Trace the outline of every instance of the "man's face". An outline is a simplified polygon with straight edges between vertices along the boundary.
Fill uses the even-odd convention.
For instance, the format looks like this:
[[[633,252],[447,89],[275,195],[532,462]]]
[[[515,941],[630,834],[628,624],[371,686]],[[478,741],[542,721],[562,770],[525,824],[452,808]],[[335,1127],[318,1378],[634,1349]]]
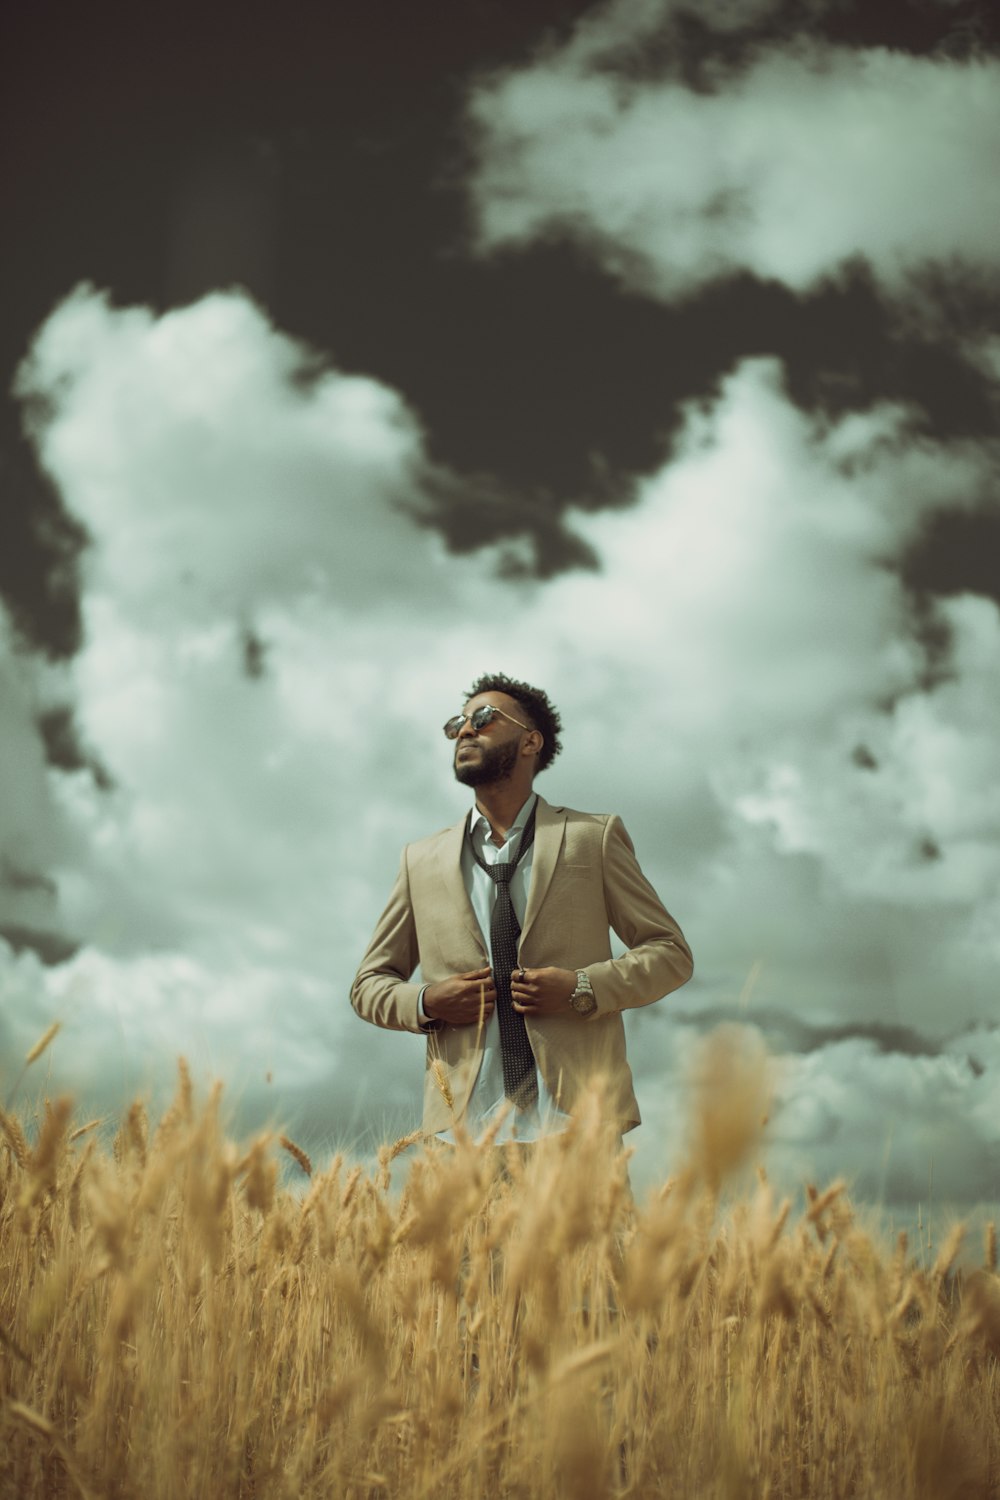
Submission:
[[[471,787],[493,784],[510,778],[516,764],[525,731],[510,719],[498,716],[477,732],[466,722],[455,743],[454,766],[456,780]],[[525,714],[518,703],[503,693],[488,692],[472,697],[462,711],[469,716],[479,707],[490,704],[523,721]]]

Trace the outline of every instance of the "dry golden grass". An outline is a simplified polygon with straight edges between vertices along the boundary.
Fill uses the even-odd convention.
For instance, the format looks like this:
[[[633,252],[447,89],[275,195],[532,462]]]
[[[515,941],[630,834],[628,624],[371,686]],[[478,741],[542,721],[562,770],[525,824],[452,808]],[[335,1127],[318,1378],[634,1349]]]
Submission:
[[[724,1176],[752,1151],[767,1101],[758,1066],[731,1036],[715,1040],[697,1071],[688,1166],[639,1210],[632,1205],[623,1162],[602,1130],[595,1096],[569,1132],[526,1156],[463,1144],[418,1153],[401,1196],[389,1189],[390,1146],[371,1175],[337,1160],[298,1197],[278,1187],[280,1149],[308,1173],[310,1160],[288,1139],[260,1137],[241,1151],[220,1130],[218,1093],[198,1109],[185,1070],[174,1103],[152,1135],[141,1104],[126,1113],[111,1151],[58,1100],[28,1127],[9,1113],[0,1124],[0,1494],[20,1500],[356,1497],[734,1497],[979,1497],[1000,1489],[1000,1293],[992,1235],[981,1271],[955,1274],[959,1232],[947,1239],[930,1271],[919,1268],[902,1242],[889,1254],[860,1231],[840,1185],[811,1193],[803,1216],[776,1202],[766,1181],[732,1203],[720,1197]]]

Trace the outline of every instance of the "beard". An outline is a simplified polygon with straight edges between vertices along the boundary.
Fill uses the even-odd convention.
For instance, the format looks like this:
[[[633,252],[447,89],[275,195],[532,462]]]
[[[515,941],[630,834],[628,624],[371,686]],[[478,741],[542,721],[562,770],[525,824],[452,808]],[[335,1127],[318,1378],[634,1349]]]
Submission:
[[[481,752],[479,760],[474,762],[456,763],[454,768],[456,780],[467,786],[476,787],[492,784],[509,778],[516,763],[519,743],[515,740],[502,744],[488,747],[480,746]]]

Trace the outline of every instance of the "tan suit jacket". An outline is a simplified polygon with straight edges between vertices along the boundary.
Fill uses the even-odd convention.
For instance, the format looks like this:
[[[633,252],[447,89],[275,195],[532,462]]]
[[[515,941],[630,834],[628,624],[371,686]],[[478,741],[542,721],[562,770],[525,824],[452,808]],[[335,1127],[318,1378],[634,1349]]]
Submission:
[[[603,1075],[610,1113],[622,1132],[641,1122],[626,1055],[622,1010],[652,1003],[685,983],[693,971],[692,956],[682,933],[639,868],[631,842],[618,815],[589,814],[550,805],[539,796],[529,890],[519,949],[519,961],[527,968],[551,966],[587,970],[597,1002],[597,1014],[584,1020],[567,1004],[565,1015],[526,1018],[528,1034],[540,1073],[559,1108],[569,1111],[590,1077]],[[467,816],[458,825],[405,847],[394,887],[351,989],[351,1002],[360,1017],[385,1028],[420,1032],[418,1001],[421,985],[410,979],[419,964],[424,984],[489,965],[490,956],[465,888],[460,860]],[[444,1130],[463,1114],[478,1073],[483,1051],[480,1027],[446,1025],[428,1032],[423,1125],[428,1134]],[[611,957],[610,927],[630,950],[618,958]]]

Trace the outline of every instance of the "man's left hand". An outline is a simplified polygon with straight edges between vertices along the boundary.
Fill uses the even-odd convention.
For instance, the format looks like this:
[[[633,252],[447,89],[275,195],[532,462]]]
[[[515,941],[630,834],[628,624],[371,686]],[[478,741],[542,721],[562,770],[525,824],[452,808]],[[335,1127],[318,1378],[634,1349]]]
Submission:
[[[577,985],[577,972],[552,966],[538,969],[514,969],[511,981],[511,993],[513,1008],[524,1015],[539,1016],[557,1014],[572,1015],[569,999]]]

